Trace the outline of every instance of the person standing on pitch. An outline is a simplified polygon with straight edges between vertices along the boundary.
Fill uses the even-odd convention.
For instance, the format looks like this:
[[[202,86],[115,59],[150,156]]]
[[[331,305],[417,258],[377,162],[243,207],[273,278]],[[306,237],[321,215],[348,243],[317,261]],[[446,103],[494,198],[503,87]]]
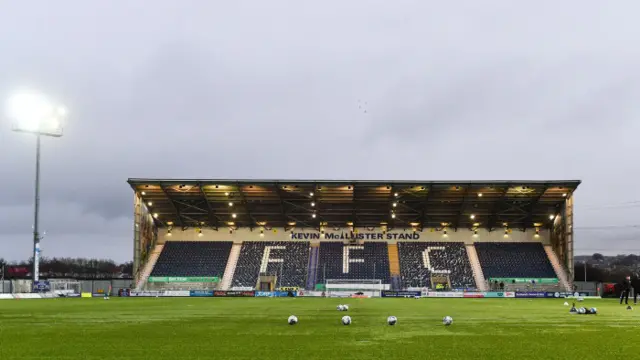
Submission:
[[[632,281],[631,279],[631,288],[632,288],[634,293],[633,295],[634,301],[634,305],[637,305],[638,293],[638,291],[634,289],[639,289],[640,291],[640,277],[638,277],[638,274],[634,274],[633,279]]]
[[[622,304],[623,299],[625,300],[625,304],[628,305],[629,294],[631,290],[632,289],[630,276],[627,276],[625,280],[623,281],[622,286],[620,301],[620,304]]]

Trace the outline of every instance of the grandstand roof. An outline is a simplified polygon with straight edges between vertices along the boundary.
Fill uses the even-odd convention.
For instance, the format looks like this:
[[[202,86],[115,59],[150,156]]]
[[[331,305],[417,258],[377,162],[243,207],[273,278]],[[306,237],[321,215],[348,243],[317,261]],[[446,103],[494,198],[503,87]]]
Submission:
[[[375,227],[386,225],[390,228],[440,228],[444,226],[455,229],[487,228],[491,230],[505,226],[524,229],[549,225],[551,216],[560,212],[566,199],[572,196],[581,181],[346,181],[324,180],[243,180],[169,179],[129,179],[128,182],[149,206],[152,213],[157,214],[156,224],[161,227],[237,227],[301,227],[318,228],[322,225],[329,227]]]

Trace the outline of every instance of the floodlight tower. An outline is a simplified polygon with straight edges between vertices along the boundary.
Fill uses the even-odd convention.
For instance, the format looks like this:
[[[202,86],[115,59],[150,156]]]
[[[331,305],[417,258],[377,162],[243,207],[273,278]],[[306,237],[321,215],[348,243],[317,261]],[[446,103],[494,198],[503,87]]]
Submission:
[[[39,271],[40,243],[41,237],[39,231],[40,184],[40,165],[41,137],[45,136],[52,137],[59,137],[63,136],[62,120],[66,115],[66,109],[53,103],[43,95],[35,93],[19,93],[10,98],[8,104],[8,114],[9,118],[12,122],[12,130],[16,132],[20,132],[32,134],[36,136],[36,163],[35,186],[34,222],[33,229],[33,256],[34,260],[33,269],[33,282],[39,281]]]

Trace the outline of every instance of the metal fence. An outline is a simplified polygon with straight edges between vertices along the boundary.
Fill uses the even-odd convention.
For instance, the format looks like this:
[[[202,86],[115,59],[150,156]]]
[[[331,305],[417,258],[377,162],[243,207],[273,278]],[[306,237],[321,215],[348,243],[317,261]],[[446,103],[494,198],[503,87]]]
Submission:
[[[113,279],[109,280],[78,280],[81,284],[81,291],[89,293],[103,293],[108,292],[111,287],[113,293],[117,293],[118,289],[132,288],[134,285],[134,280],[130,279]],[[32,280],[0,280],[0,293],[27,293],[31,292],[32,286]]]

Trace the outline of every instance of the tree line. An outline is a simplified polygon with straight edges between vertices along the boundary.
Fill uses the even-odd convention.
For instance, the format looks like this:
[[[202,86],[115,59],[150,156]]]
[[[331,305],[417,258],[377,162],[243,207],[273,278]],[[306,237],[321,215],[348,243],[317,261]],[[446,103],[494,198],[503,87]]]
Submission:
[[[115,261],[106,259],[72,258],[41,257],[39,265],[40,278],[61,278],[94,279],[132,278],[133,268],[133,262],[117,263]],[[27,261],[13,262],[8,262],[0,257],[0,269],[4,269],[4,279],[13,279],[30,278],[33,270],[33,257]]]
[[[595,253],[591,256],[576,256],[574,263],[574,281],[584,281],[610,283],[621,283],[629,275],[637,281],[640,275],[640,256],[632,254],[628,254],[612,256],[605,256],[599,253]]]

